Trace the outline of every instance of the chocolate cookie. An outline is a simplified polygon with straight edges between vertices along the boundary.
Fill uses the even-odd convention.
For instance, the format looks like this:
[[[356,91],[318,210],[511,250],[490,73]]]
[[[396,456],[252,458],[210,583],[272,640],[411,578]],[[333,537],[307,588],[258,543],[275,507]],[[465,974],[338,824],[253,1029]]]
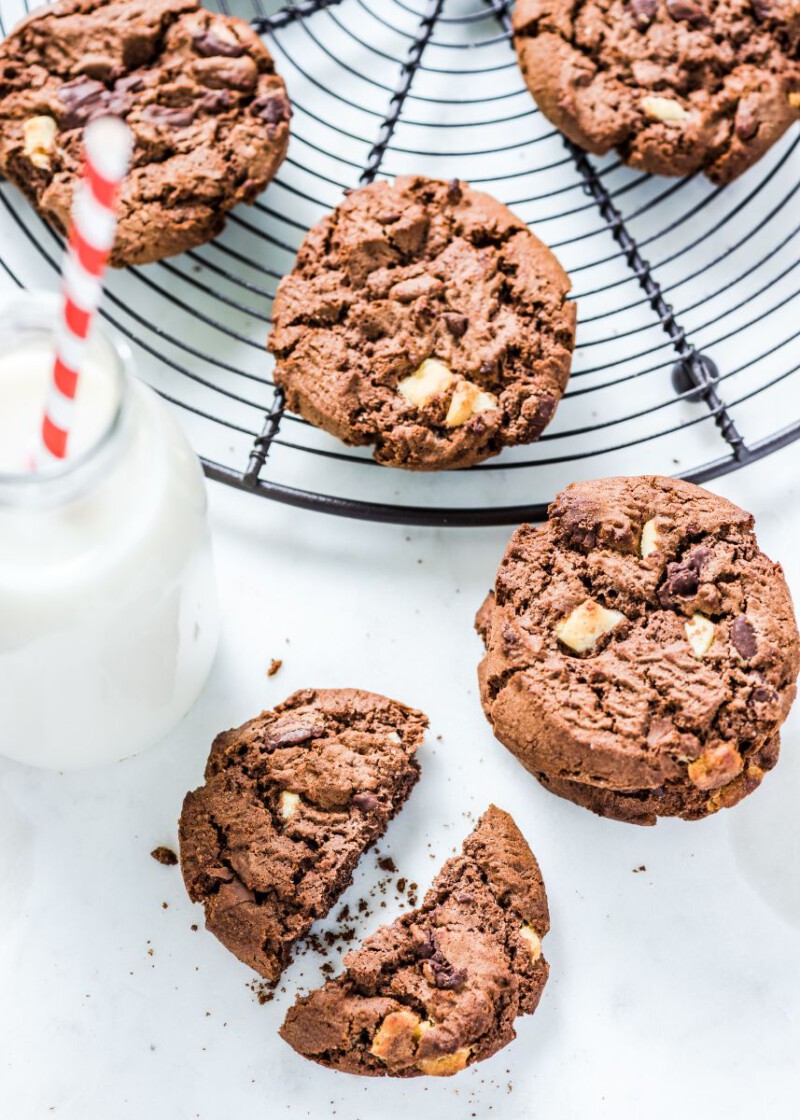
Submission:
[[[752,166],[800,116],[800,6],[789,0],[582,0],[518,0],[513,19],[516,47],[523,75],[542,112],[577,145],[601,155],[615,148],[625,163],[656,174],[683,175],[702,170],[715,183],[727,183]]]
[[[554,794],[590,810],[599,816],[618,821],[646,826],[655,826],[659,817],[680,817],[687,820],[698,820],[721,808],[731,808],[759,786],[766,772],[777,763],[781,741],[776,737],[757,752],[746,751],[742,771],[738,776],[709,795],[706,791],[677,782],[668,782],[656,789],[621,792],[551,776],[544,772],[537,772],[535,776],[542,786]]]
[[[492,805],[465,842],[461,855],[446,861],[419,908],[380,929],[345,958],[345,971],[311,994],[298,1000],[288,1013],[280,1034],[298,1053],[328,1067],[349,1073],[403,1077],[451,1075],[495,1053],[515,1038],[514,1018],[535,1011],[549,973],[540,942],[550,927],[547,900],[538,864],[511,817]]]
[[[284,85],[264,44],[244,21],[204,10],[193,0],[64,0],[30,15],[0,46],[0,170],[27,195],[43,217],[64,233],[68,226],[73,191],[82,167],[82,129],[94,117],[111,114],[125,119],[134,137],[133,166],[121,194],[117,239],[110,262],[117,266],[150,262],[204,243],[221,232],[227,212],[239,202],[252,202],[278,170],[287,150],[291,112]]]
[[[274,984],[289,961],[294,942],[307,933],[313,922],[325,915],[349,882],[361,854],[384,833],[389,821],[402,806],[420,773],[414,755],[422,740],[428,719],[421,713],[378,695],[354,690],[309,690],[295,693],[283,705],[216,739],[206,766],[206,784],[185,797],[179,828],[181,865],[189,896],[205,906],[207,926],[234,954]]]
[[[351,445],[375,445],[374,459],[383,464],[420,471],[470,466],[512,445],[535,441],[552,417],[568,380],[575,332],[575,305],[566,300],[570,282],[551,252],[503,204],[456,181],[448,183],[417,177],[372,184],[348,195],[339,207],[308,233],[292,273],[281,281],[274,304],[270,349],[276,357],[275,381],[286,391],[288,408]]]
[[[497,736],[548,788],[620,819],[676,814],[693,820],[735,802],[755,787],[777,758],[778,732],[795,696],[800,645],[789,592],[780,569],[758,550],[752,517],[725,500],[689,484],[658,477],[609,479],[572,485],[557,498],[543,527],[523,526],[512,539],[498,573],[495,596],[480,611],[477,624],[488,649],[479,673],[485,710]],[[625,799],[592,793],[581,785],[626,795]]]

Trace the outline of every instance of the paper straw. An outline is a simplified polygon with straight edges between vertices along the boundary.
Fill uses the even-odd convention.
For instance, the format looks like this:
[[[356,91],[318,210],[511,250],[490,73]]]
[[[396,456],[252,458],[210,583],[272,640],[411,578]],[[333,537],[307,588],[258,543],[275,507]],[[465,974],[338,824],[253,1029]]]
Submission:
[[[42,425],[42,463],[65,460],[66,456],[80,374],[84,364],[87,339],[93,319],[102,297],[102,281],[116,234],[116,206],[121,184],[129,167],[132,149],[131,133],[120,119],[105,117],[88,124],[84,134],[84,172],[74,195],[69,239],[62,270],[63,309],[55,334],[56,358]]]

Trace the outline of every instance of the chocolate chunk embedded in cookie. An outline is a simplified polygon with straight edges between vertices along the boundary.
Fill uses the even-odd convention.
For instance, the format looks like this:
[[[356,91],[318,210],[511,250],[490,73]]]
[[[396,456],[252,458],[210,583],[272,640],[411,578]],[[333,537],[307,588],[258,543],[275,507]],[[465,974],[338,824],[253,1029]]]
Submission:
[[[280,1034],[299,1053],[327,1067],[350,1073],[403,1077],[451,1075],[495,1053],[515,1038],[514,1019],[536,1009],[549,972],[542,953],[542,940],[549,928],[548,902],[538,865],[525,840],[509,815],[491,806],[464,844],[461,855],[446,861],[419,908],[380,929],[345,958],[345,971],[311,994],[298,1000],[288,1013]]]
[[[275,380],[286,392],[288,408],[352,445],[375,445],[375,459],[382,464],[419,470],[465,467],[498,453],[505,447],[537,440],[554,413],[568,379],[574,340],[576,306],[566,299],[570,282],[551,252],[501,203],[458,182],[447,183],[416,177],[374,183],[350,194],[332,214],[311,230],[300,251],[293,272],[282,280],[274,304],[270,348],[277,360]]]
[[[735,802],[755,787],[777,758],[778,732],[795,696],[800,646],[790,595],[780,568],[759,551],[751,516],[727,501],[690,484],[657,477],[608,479],[569,486],[550,507],[548,522],[540,527],[524,526],[513,536],[498,573],[495,594],[480,610],[477,624],[488,650],[479,671],[484,709],[499,740],[550,788],[609,816],[681,815],[692,820]]]
[[[73,191],[82,169],[82,129],[94,117],[111,114],[124,119],[134,135],[133,168],[121,191],[117,238],[110,262],[118,266],[150,262],[204,243],[221,232],[227,212],[239,202],[252,202],[276,172],[286,153],[291,112],[284,85],[264,44],[244,21],[205,10],[194,0],[64,0],[30,15],[0,46],[0,170],[28,196],[44,218],[64,232],[68,225]]]
[[[205,785],[186,795],[180,821],[180,859],[188,894],[205,907],[207,928],[238,957],[274,984],[288,963],[294,942],[306,934],[314,921],[324,916],[350,881],[361,854],[384,833],[390,820],[403,804],[420,773],[414,755],[423,738],[428,719],[419,712],[376,694],[346,689],[298,691],[279,707],[215,739],[207,765]]]
[[[516,47],[523,75],[542,112],[576,144],[599,155],[614,149],[630,165],[656,174],[683,175],[702,170],[714,182],[726,184],[754,164],[800,116],[800,6],[785,0],[588,0],[518,0],[513,19]]]

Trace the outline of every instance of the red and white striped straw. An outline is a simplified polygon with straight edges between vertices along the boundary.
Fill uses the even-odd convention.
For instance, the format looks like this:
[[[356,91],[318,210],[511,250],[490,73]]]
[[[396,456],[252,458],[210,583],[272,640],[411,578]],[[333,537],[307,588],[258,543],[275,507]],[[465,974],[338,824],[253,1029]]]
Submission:
[[[93,318],[102,298],[102,281],[116,233],[116,208],[120,187],[130,164],[132,141],[130,131],[121,120],[106,116],[89,124],[84,133],[84,174],[74,194],[69,240],[62,271],[63,311],[55,332],[56,358],[42,426],[42,464],[66,459],[79,378],[84,364],[87,339]]]

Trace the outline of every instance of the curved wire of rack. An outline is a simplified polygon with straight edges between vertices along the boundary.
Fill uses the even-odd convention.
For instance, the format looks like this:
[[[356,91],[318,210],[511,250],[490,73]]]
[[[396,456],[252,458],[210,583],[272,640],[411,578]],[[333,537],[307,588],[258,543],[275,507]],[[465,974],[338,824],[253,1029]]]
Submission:
[[[542,518],[551,495],[578,476],[656,471],[704,482],[756,460],[800,437],[800,227],[796,194],[800,189],[800,142],[794,130],[749,173],[723,191],[696,176],[674,182],[631,171],[615,157],[592,158],[561,137],[538,111],[521,80],[510,38],[510,4],[499,0],[307,0],[283,7],[260,0],[218,0],[217,9],[248,19],[266,41],[289,88],[295,112],[290,153],[274,183],[252,208],[237,209],[220,239],[194,252],[112,276],[103,315],[132,344],[141,374],[174,406],[212,479],[291,505],[358,518],[426,525],[488,525]],[[553,423],[538,444],[513,450],[467,471],[420,475],[377,467],[367,449],[349,449],[285,410],[264,348],[272,298],[309,226],[335,206],[347,188],[405,172],[464,179],[506,201],[554,249],[572,278],[579,311],[578,338],[571,384]],[[62,243],[11,187],[0,187],[0,268],[12,285],[54,286]],[[29,5],[0,0],[0,33],[5,34]]]

